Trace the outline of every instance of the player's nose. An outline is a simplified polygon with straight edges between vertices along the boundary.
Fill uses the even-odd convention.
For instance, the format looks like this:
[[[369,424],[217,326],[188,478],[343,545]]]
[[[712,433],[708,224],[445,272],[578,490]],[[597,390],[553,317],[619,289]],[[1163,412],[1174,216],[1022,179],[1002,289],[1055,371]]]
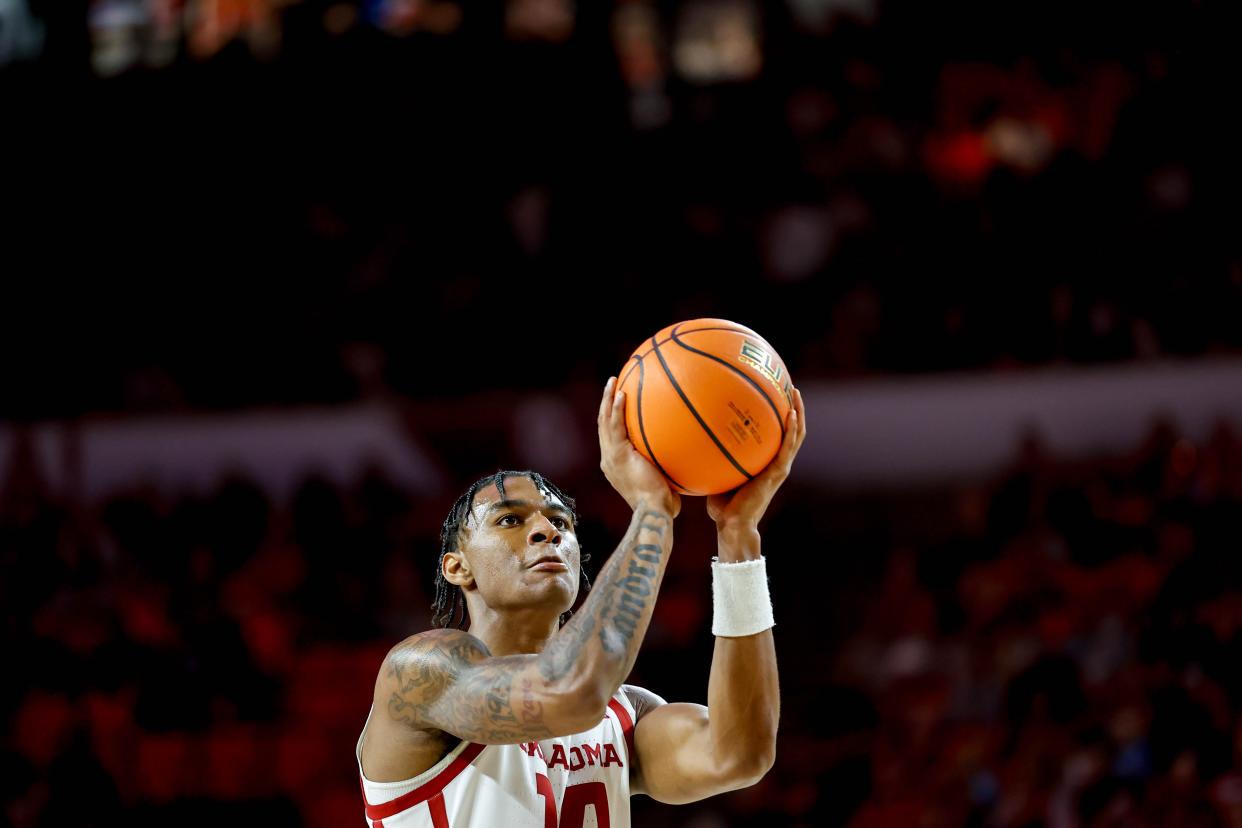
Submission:
[[[544,543],[549,542],[557,546],[561,541],[561,535],[547,517],[539,513],[534,521],[528,538],[530,544]]]

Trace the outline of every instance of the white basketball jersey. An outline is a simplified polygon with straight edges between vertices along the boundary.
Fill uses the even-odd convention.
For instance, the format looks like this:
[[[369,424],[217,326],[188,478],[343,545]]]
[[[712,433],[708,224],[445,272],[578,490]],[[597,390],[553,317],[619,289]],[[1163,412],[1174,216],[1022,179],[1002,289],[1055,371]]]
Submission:
[[[361,770],[361,745],[366,732],[365,725],[356,749],[367,823],[374,828],[630,828],[630,790],[629,777],[635,711],[625,693],[620,689],[609,702],[604,718],[594,728],[574,735],[521,744],[484,745],[463,741],[431,769],[411,779],[395,782],[372,782]]]

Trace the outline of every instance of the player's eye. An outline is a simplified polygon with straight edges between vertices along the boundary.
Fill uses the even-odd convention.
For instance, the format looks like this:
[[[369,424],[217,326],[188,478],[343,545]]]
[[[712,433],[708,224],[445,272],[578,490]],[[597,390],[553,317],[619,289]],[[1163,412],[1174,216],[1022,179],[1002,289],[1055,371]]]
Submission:
[[[516,521],[520,521],[519,517],[515,514],[505,514],[498,522],[498,524],[503,525],[508,525],[510,526],[517,525],[512,523],[506,524],[504,523],[511,518]]]
[[[552,517],[553,524],[562,529],[567,529],[569,524],[565,518],[559,517]]]

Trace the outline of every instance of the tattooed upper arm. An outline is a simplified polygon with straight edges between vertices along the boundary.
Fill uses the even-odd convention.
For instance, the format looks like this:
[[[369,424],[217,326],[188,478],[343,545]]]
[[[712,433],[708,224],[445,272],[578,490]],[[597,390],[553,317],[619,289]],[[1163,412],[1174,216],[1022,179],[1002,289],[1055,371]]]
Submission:
[[[391,718],[415,729],[440,730],[480,744],[511,744],[580,732],[595,722],[588,720],[594,711],[568,687],[541,674],[535,654],[493,657],[480,640],[461,630],[432,630],[409,638],[387,654],[377,691],[377,702],[383,702]]]

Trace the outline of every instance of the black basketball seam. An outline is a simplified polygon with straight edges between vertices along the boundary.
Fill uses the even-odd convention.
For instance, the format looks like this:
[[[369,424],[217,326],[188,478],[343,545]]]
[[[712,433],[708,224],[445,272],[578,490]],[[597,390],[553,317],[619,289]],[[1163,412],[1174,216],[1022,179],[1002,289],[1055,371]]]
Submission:
[[[723,454],[735,468],[749,480],[752,480],[754,476],[741,466],[725,447],[699,414],[674,377],[659,350],[659,346],[653,335],[653,350],[674,389],[682,399],[684,403],[703,429]]]
[[[636,403],[636,408],[641,438],[654,465],[667,479],[680,489],[685,489],[681,484],[674,480],[666,471],[659,462],[650,444],[646,434],[642,411],[642,394],[645,369],[640,355],[636,355],[632,358],[638,361],[639,376]]]
[[[748,332],[740,330],[736,327],[722,327],[717,326],[713,327],[697,328],[691,331],[685,331],[686,334],[704,331],[729,331],[745,334]],[[618,388],[623,384],[633,370],[632,365],[618,381]],[[671,340],[670,336],[658,344],[666,344]],[[638,356],[645,356],[651,353],[650,348],[648,351]]]
[[[765,388],[758,383],[744,371],[715,355],[698,349],[688,345],[678,338],[677,328],[675,327],[669,337],[677,344],[683,348],[717,362],[740,376],[753,386],[763,397],[772,409],[780,428],[782,443],[785,437],[785,426],[775,403],[767,393]]]

